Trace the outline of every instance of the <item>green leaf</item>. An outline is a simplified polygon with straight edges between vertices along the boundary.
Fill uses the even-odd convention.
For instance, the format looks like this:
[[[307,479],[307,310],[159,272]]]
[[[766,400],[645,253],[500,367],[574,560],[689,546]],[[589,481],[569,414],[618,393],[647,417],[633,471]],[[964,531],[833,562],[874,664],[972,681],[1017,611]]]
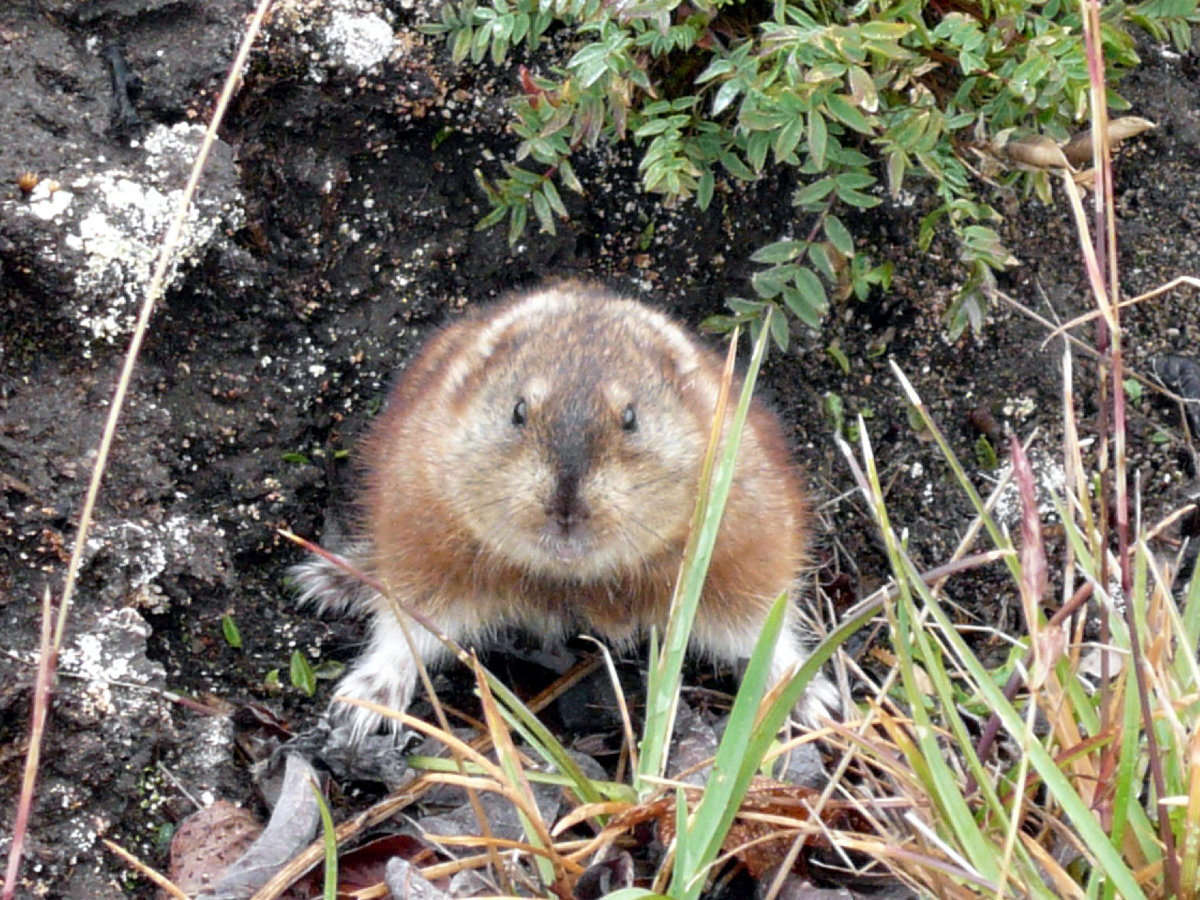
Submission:
[[[750,257],[752,261],[771,264],[789,262],[793,260],[803,252],[805,246],[803,242],[792,240],[785,240],[771,243],[755,251]]]
[[[902,150],[894,150],[888,157],[887,170],[889,193],[894,198],[898,197],[903,184],[904,175],[907,167],[907,157]]]
[[[310,780],[310,786],[317,804],[322,825],[324,855],[323,900],[337,900],[338,890],[338,847],[336,831],[330,810],[321,789],[315,780]]]
[[[592,87],[608,70],[608,64],[607,60],[608,50],[603,44],[590,44],[581,49],[568,63],[568,68],[575,71],[583,88]]]
[[[510,219],[508,235],[508,241],[511,246],[516,244],[523,234],[527,222],[528,208],[524,203],[518,203],[510,207]]]
[[[715,179],[711,169],[706,168],[699,181],[696,196],[697,204],[702,211],[707,210],[711,203],[713,195],[715,183]]]
[[[764,299],[770,300],[784,293],[793,279],[798,267],[794,265],[776,265],[758,272],[752,276],[751,282],[757,294]]]
[[[758,318],[764,314],[765,305],[760,301],[749,301],[739,297],[731,296],[726,299],[726,305],[736,313],[742,316]]]
[[[844,403],[840,395],[832,392],[826,392],[823,396],[823,407],[826,419],[830,424],[832,432],[839,435],[843,433],[845,421]]]
[[[714,117],[720,115],[737,97],[741,90],[741,84],[737,81],[725,81],[718,90],[714,98],[711,113]]]
[[[656,119],[652,119],[643,125],[634,132],[634,137],[646,137],[661,134],[672,127],[672,121],[668,118],[660,118]]]
[[[797,268],[795,279],[795,283],[808,304],[812,309],[823,315],[829,306],[825,289],[819,278],[812,270],[805,267]]]
[[[843,375],[849,375],[850,371],[850,363],[847,356],[838,343],[835,341],[826,347],[826,352],[837,364]]]
[[[293,651],[290,658],[289,671],[292,685],[301,691],[307,696],[314,696],[316,689],[316,678],[315,673],[307,657],[300,649]]]
[[[803,208],[821,202],[837,187],[833,177],[824,177],[799,189],[793,197],[793,205]]]
[[[346,667],[344,663],[336,660],[322,660],[314,669],[314,675],[317,680],[335,680],[341,677],[344,672]]]
[[[755,173],[761,172],[765,164],[767,155],[770,148],[770,132],[763,131],[754,133],[747,139],[746,156]]]
[[[551,208],[565,221],[568,217],[568,212],[553,182],[548,179],[543,183],[542,190]]]
[[[790,336],[786,318],[783,314],[776,314],[769,316],[769,324],[771,336],[778,348],[782,351],[786,351],[788,347]]]
[[[863,114],[843,97],[837,94],[830,94],[826,99],[827,106],[837,119],[857,132],[869,136],[874,136],[874,128]]]
[[[980,468],[986,471],[995,471],[998,466],[998,459],[996,451],[986,436],[981,434],[975,441],[974,449],[976,461]]]
[[[872,175],[864,171],[855,171],[851,170],[840,173],[834,178],[839,188],[858,189],[868,187],[874,184],[876,180]]]
[[[872,40],[898,41],[912,32],[915,26],[911,24],[898,22],[888,22],[875,20],[864,22],[857,26],[858,33],[864,38]]]
[[[740,180],[747,181],[753,181],[756,177],[755,173],[733,152],[726,151],[721,154],[721,161],[723,165],[732,175]]]
[[[798,116],[782,128],[776,138],[774,145],[774,151],[777,162],[783,163],[788,160],[804,133],[804,120]],[[816,112],[811,115],[820,115]]]
[[[862,209],[869,209],[879,205],[881,201],[877,198],[855,190],[839,188],[837,192],[839,199],[851,206]]]
[[[826,157],[828,133],[824,118],[819,110],[815,109],[808,115],[808,145],[809,153],[817,169],[822,170],[826,168]]]
[[[706,68],[695,80],[695,84],[703,84],[711,80],[734,70],[735,65],[731,59],[717,57],[712,60]]]
[[[472,43],[472,30],[464,28],[456,33],[453,44],[451,54],[452,62],[456,65],[461,64],[470,52]]]
[[[224,638],[227,644],[234,649],[242,649],[242,639],[236,622],[231,614],[224,614],[221,619],[221,625]]]
[[[815,242],[808,247],[808,256],[817,269],[829,282],[833,283],[837,281],[837,274],[825,243]]]
[[[826,236],[837,251],[846,257],[854,256],[854,244],[852,236],[839,219],[831,214],[825,218],[824,229]]]
[[[540,223],[540,231],[554,235],[555,233],[555,227],[553,217],[548,200],[542,191],[537,191],[532,196],[532,202],[535,213]]]
[[[1131,403],[1136,404],[1140,403],[1143,395],[1142,383],[1133,377],[1128,377],[1122,381],[1125,394]]]
[[[564,186],[576,193],[582,196],[584,192],[583,188],[571,165],[568,160],[563,160],[559,166],[558,172],[563,181]]]
[[[496,225],[508,215],[509,211],[508,207],[504,206],[496,206],[482,219],[475,226],[475,231],[481,231]]]

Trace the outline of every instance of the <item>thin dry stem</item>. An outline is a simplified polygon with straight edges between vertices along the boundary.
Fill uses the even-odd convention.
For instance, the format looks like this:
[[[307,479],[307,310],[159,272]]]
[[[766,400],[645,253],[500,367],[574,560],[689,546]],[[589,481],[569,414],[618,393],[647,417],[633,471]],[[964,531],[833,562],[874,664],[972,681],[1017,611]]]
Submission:
[[[14,894],[23,850],[24,837],[27,831],[40,758],[40,749],[48,711],[57,651],[52,642],[51,625],[53,614],[50,590],[47,585],[43,595],[39,657],[35,682],[33,710],[21,792],[14,823],[13,834],[4,882],[4,899],[11,900]]]
[[[1118,553],[1125,614],[1147,749],[1147,756],[1156,793],[1160,799],[1166,795],[1166,782],[1154,724],[1146,673],[1142,663],[1142,645],[1133,608],[1133,577],[1129,552],[1129,534],[1124,391],[1122,385],[1122,349],[1119,310],[1107,305],[1109,298],[1119,299],[1119,289],[1113,204],[1112,172],[1107,130],[1107,89],[1101,40],[1100,6],[1097,0],[1082,0],[1091,96],[1094,165],[1098,174],[1095,196],[1096,250],[1101,266],[1107,256],[1108,287],[1098,284],[1089,266],[1095,300],[1107,313],[1107,336],[1103,327],[1099,333],[1098,350],[1110,352],[1111,374]],[[1180,863],[1167,810],[1160,805],[1157,811],[1167,890],[1170,895],[1178,895],[1180,890]],[[1090,244],[1084,239],[1085,226],[1081,217],[1076,217],[1086,258]],[[1106,499],[1102,493],[1102,533],[1106,533]],[[1112,344],[1107,349],[1102,342],[1107,338]],[[1067,188],[1070,197],[1074,189],[1073,184]]]
[[[179,900],[189,900],[188,895],[168,878],[144,863],[136,856],[110,840],[104,839],[103,843],[108,849],[157,886],[160,890]]]
[[[1200,279],[1190,276],[1178,276],[1170,281],[1151,290],[1132,298],[1127,298],[1114,305],[1114,309],[1119,310],[1156,298],[1182,285],[1200,289]],[[1072,319],[1054,328],[1043,341],[1041,348],[1045,348],[1049,343],[1066,332],[1093,321],[1107,314],[1103,310],[1091,310]]]
[[[222,89],[175,214],[166,233],[125,357],[93,468],[66,574],[50,653],[42,650],[48,676],[35,693],[30,743],[21,795],[18,804],[18,820],[27,821],[32,801],[46,711],[37,707],[48,703],[58,651],[61,647],[75,587],[82,562],[95,506],[139,351],[146,335],[150,319],[160,297],[167,273],[187,219],[188,210],[197,190],[202,172],[231,99],[241,79],[241,74],[272,0],[259,0]],[[14,834],[5,875],[3,900],[10,900],[14,895],[23,847],[23,831]]]
[[[609,680],[615,696],[623,728],[624,737],[631,767],[633,771],[638,771],[637,742],[634,733],[633,725],[626,700],[611,653],[606,645],[593,637],[585,634],[584,638],[596,644],[604,661]]]

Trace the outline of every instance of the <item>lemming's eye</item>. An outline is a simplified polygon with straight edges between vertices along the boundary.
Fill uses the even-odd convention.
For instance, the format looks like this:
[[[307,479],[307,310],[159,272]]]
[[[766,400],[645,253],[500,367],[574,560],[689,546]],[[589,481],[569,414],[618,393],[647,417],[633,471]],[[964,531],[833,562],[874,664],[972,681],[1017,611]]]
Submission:
[[[519,398],[514,407],[512,417],[512,424],[517,427],[523,427],[527,421],[527,404],[525,398]]]
[[[633,432],[637,430],[638,425],[635,407],[631,404],[624,409],[621,419],[621,426],[624,431],[629,432]]]

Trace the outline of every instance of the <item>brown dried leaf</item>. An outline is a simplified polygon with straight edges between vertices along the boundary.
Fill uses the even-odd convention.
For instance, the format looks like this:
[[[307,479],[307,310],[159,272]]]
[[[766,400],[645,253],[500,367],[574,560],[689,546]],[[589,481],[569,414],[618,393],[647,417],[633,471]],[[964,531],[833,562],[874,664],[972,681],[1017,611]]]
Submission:
[[[754,779],[734,821],[722,844],[721,853],[731,853],[744,864],[752,877],[757,878],[767,871],[783,862],[795,837],[776,822],[762,821],[767,817],[792,819],[799,823],[808,821],[810,813],[805,801],[810,802],[819,795],[818,791],[803,786],[783,784],[759,775]],[[671,808],[662,815],[658,824],[660,842],[668,846],[675,836],[675,815],[672,803]],[[777,840],[763,840],[777,834]]]
[[[310,764],[296,753],[287,756],[284,780],[279,797],[267,826],[245,853],[227,868],[211,894],[213,900],[242,900],[251,896],[312,841],[320,825],[319,805],[312,787],[320,783],[320,778]]]
[[[386,880],[386,872],[392,859],[401,859],[416,869],[437,862],[436,850],[420,838],[401,833],[378,838],[339,856],[338,873],[338,891],[341,895],[372,888]],[[324,871],[320,866],[311,870],[282,896],[281,900],[296,900],[320,896],[324,882]]]
[[[1059,144],[1047,135],[1030,135],[1008,142],[998,149],[1000,154],[1018,165],[1039,170],[1055,170],[1072,167]]]
[[[1037,649],[1034,655],[1034,664],[1030,672],[1030,689],[1035,690],[1040,690],[1050,676],[1055,666],[1064,654],[1067,643],[1067,636],[1065,630],[1061,627],[1048,627],[1039,632],[1037,640]]]
[[[208,807],[198,811],[183,821],[176,830],[170,846],[169,879],[189,895],[193,895],[215,883],[230,864],[242,856],[262,831],[263,826],[250,811],[223,800],[218,800]]]
[[[1150,120],[1134,116],[1128,116],[1110,120],[1108,127],[1108,136],[1111,146],[1115,144],[1158,126]],[[1071,164],[1077,166],[1090,163],[1092,158],[1092,131],[1088,129],[1076,135],[1062,147],[1064,155]]]

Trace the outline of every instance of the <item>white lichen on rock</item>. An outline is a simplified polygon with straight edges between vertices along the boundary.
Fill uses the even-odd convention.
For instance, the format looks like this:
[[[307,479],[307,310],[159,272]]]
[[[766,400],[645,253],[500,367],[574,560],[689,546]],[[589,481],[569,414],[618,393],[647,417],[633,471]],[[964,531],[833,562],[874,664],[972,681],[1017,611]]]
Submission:
[[[1066,486],[1066,475],[1061,460],[1037,446],[1028,451],[1029,461],[1034,475],[1036,499],[1039,517],[1044,521],[1058,518],[1054,502],[1056,498],[1061,502],[1065,496]],[[1019,528],[1022,511],[1019,490],[1013,478],[1011,461],[1006,460],[997,472],[988,477],[1006,482],[995,502],[992,512],[998,522],[1011,529]]]
[[[279,0],[273,10],[270,29],[288,32],[293,51],[308,64],[308,78],[315,83],[323,83],[341,71],[357,75],[383,63],[400,50],[403,43],[397,36],[391,14],[385,6],[365,0]]]
[[[70,171],[40,180],[26,197],[0,197],[0,214],[21,223],[23,239],[34,252],[41,275],[53,285],[73,284],[75,296],[61,311],[78,324],[90,340],[112,341],[131,332],[161,250],[162,241],[177,210],[205,131],[201,126],[181,123],[174,126],[154,125],[120,166],[102,156],[77,160]],[[232,148],[219,141],[214,144],[197,196],[192,200],[163,290],[177,285],[186,271],[228,238],[244,222],[244,208]]]
[[[73,193],[62,189],[55,180],[46,178],[39,181],[32,190],[29,197],[29,208],[33,215],[44,221],[51,221],[67,210],[74,198]]]
[[[169,128],[161,125],[152,129],[141,144],[146,154],[137,171],[123,168],[98,169],[82,175],[70,184],[75,195],[85,199],[76,228],[65,236],[64,245],[84,257],[75,270],[75,285],[81,300],[72,315],[91,338],[110,341],[131,331],[159,256],[163,237],[181,202],[186,175],[200,147],[204,128],[182,123]],[[214,194],[202,189],[191,205],[163,289],[176,284],[185,270],[200,260],[213,242],[240,225],[243,215],[240,196],[235,191]]]
[[[337,63],[354,72],[361,72],[386,60],[391,53],[395,40],[393,30],[386,21],[375,13],[360,13],[336,8],[332,13],[325,31],[326,42],[331,54],[331,61]]]
[[[212,555],[212,547],[223,542],[224,531],[214,522],[177,513],[157,523],[122,520],[95,523],[85,549],[89,559],[102,552],[116,557],[127,584],[129,599],[139,599],[147,596],[142,589],[154,585],[170,566],[195,568],[197,559]],[[217,565],[221,560],[210,559],[208,564]]]
[[[86,702],[98,717],[114,713],[114,689],[136,685],[150,686],[161,683],[166,677],[162,665],[145,657],[146,642],[152,631],[147,622],[133,609],[126,608],[103,613],[94,627],[76,637],[72,644],[63,648],[60,660],[62,670],[82,680]],[[158,698],[153,694],[143,694],[122,689],[122,704],[143,703],[157,708]]]

